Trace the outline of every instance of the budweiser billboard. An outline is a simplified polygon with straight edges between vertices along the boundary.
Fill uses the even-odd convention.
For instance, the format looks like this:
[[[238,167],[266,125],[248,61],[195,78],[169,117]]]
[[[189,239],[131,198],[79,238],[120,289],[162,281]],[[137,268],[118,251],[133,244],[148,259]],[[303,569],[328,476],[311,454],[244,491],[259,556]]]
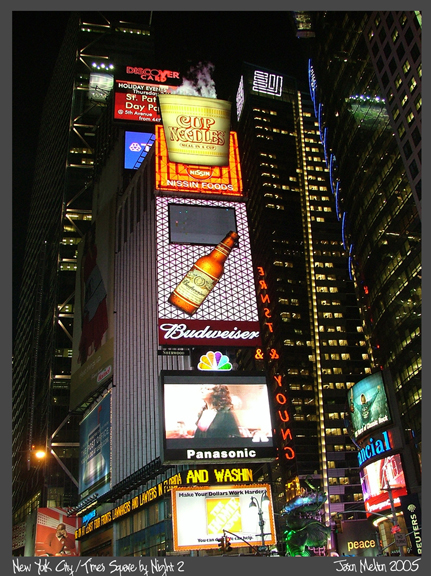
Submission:
[[[169,346],[219,346],[254,347],[260,345],[260,331],[245,203],[158,196],[156,200],[157,236],[158,316],[159,344]],[[217,259],[217,267],[211,268],[212,258]],[[221,259],[224,265],[219,266]]]
[[[260,344],[260,333],[254,322],[236,322],[241,325],[241,329],[236,326],[231,329],[226,329],[226,322],[208,321],[197,320],[189,321],[176,320],[159,324],[159,343],[165,345],[194,346],[209,342],[216,346],[254,346]]]

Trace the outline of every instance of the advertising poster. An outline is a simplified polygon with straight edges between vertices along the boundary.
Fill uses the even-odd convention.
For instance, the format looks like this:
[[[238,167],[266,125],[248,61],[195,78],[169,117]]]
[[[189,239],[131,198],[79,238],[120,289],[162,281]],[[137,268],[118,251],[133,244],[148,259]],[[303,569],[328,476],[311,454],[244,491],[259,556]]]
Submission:
[[[368,432],[378,427],[391,422],[389,407],[383,380],[382,374],[379,372],[363,379],[350,388],[348,395],[349,411],[354,437],[356,439],[364,435]]]
[[[196,374],[191,371],[187,375],[176,372],[162,371],[161,375],[163,400],[164,460],[171,463],[236,462],[253,462],[274,460],[275,452],[268,390],[264,376],[245,376],[233,373],[220,375]]]
[[[400,497],[407,494],[405,478],[400,455],[395,454],[374,462],[364,467],[360,472],[361,485],[364,499],[365,508],[368,514],[377,513],[391,508],[390,498],[387,488],[389,486],[392,492],[395,507],[400,507]]]
[[[78,528],[79,518],[73,517],[68,517],[66,509],[56,508],[40,508],[37,513],[37,517],[35,541],[35,556],[79,556],[79,544],[75,539],[75,530]]]
[[[264,539],[265,545],[272,545],[276,543],[274,517],[271,500],[270,486],[266,484],[259,485],[234,486],[195,488],[172,488],[172,498],[174,545],[174,551],[204,548],[218,548],[218,543],[217,539],[223,536],[223,530],[227,530],[232,548],[244,547],[248,544],[259,547],[262,543],[262,530]],[[261,531],[259,524],[258,505],[261,509],[264,524]],[[262,496],[268,496],[269,502],[262,501]],[[257,505],[250,507],[253,498]]]
[[[156,141],[155,157],[156,167],[156,188],[160,190],[173,191],[177,193],[192,194],[198,193],[210,195],[243,196],[243,187],[238,144],[237,133],[231,131],[229,138],[229,158],[226,166],[215,166],[199,165],[195,159],[193,164],[180,163],[173,162],[169,157],[165,133],[162,126],[155,126]]]
[[[246,208],[244,203],[158,196],[156,200],[157,238],[158,315],[159,335],[159,344],[167,346],[218,346],[253,347],[260,345],[260,331]],[[229,253],[224,264],[223,272],[207,291],[205,298],[196,304],[192,316],[170,302],[170,297],[200,257],[210,254],[216,247],[217,239],[220,243],[229,231],[223,225],[235,221],[235,231],[238,235],[238,240]],[[214,217],[214,208],[227,210],[228,221]],[[199,292],[208,285],[202,283],[196,286]],[[193,214],[186,213],[189,207],[193,207]],[[185,213],[178,217],[181,205]],[[175,204],[175,210],[170,210],[170,204]]]
[[[110,487],[110,440],[111,418],[111,395],[109,392],[102,400],[83,420],[80,425],[80,457],[79,480],[79,492],[82,499],[95,492],[100,495],[108,491]]]
[[[400,500],[401,502],[401,506],[406,524],[408,533],[410,536],[410,540],[412,547],[412,551],[415,556],[422,556],[422,520],[421,507],[417,493],[412,493],[412,494],[401,496]]]
[[[114,218],[114,214],[111,202],[98,216],[79,245],[78,252],[75,297],[75,305],[71,383],[71,391],[70,408],[73,410],[113,376],[113,337],[114,333],[113,294],[114,237],[112,233]]]
[[[150,84],[128,80],[115,80],[114,110],[114,119],[124,121],[147,122],[154,123],[161,122],[161,118],[160,109],[157,98],[160,93],[166,94],[176,90],[177,86],[170,86],[154,84]]]
[[[155,136],[153,133],[149,133],[132,131],[125,131],[124,169],[130,169],[137,170],[145,158],[155,140]]]
[[[378,538],[379,538],[377,529],[366,519],[362,520],[357,519],[353,521],[343,520],[343,532],[337,534],[337,549],[340,556],[375,557],[379,554]]]
[[[171,162],[190,164],[199,164],[209,166],[227,166],[229,162],[229,138],[231,118],[231,103],[223,100],[178,94],[160,94],[158,98],[161,110],[163,127],[165,132],[169,158]]]
[[[159,94],[169,94],[175,91],[178,87],[180,80],[179,72],[176,71],[145,68],[137,66],[125,66],[122,70],[118,70],[116,74],[114,86],[114,119],[125,121],[157,123],[161,122],[161,118],[158,97]]]

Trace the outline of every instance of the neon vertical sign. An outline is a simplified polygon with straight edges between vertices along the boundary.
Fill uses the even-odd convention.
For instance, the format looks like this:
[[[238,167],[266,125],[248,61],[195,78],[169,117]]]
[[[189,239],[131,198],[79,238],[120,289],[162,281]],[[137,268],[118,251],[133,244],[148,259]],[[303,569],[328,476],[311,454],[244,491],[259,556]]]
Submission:
[[[274,400],[276,411],[276,427],[279,434],[279,438],[278,445],[281,452],[287,460],[291,460],[296,456],[295,451],[292,445],[293,441],[288,404],[287,387],[283,375],[274,373],[273,377],[275,386]],[[271,310],[268,306],[271,302],[270,296],[267,291],[268,287],[265,278],[266,274],[263,268],[259,266],[257,269],[260,292],[259,296],[261,301],[258,304],[264,316],[264,322],[270,332],[273,332],[273,326]],[[270,360],[279,360],[279,355],[276,349],[272,348],[267,350],[267,355]],[[262,352],[258,351],[256,358],[263,358]]]

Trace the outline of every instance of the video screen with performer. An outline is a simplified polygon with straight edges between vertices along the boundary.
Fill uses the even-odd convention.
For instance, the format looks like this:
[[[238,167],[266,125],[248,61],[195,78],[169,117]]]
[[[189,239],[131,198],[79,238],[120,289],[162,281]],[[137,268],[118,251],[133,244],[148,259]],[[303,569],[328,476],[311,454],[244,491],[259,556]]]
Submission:
[[[177,463],[242,461],[247,462],[269,461],[275,459],[275,451],[269,395],[265,375],[246,375],[242,373],[216,374],[204,374],[192,371],[182,372],[163,371],[161,375],[163,406],[162,410],[164,454],[164,461]]]

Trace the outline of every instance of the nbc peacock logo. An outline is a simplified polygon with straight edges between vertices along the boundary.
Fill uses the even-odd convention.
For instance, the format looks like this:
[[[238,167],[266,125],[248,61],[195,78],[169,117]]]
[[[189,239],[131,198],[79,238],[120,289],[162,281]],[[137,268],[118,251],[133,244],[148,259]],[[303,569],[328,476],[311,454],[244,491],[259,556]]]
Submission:
[[[224,355],[218,351],[214,352],[209,350],[205,355],[201,356],[200,361],[198,365],[198,370],[210,370],[214,371],[225,370],[232,370],[232,364],[231,364],[228,356]]]

